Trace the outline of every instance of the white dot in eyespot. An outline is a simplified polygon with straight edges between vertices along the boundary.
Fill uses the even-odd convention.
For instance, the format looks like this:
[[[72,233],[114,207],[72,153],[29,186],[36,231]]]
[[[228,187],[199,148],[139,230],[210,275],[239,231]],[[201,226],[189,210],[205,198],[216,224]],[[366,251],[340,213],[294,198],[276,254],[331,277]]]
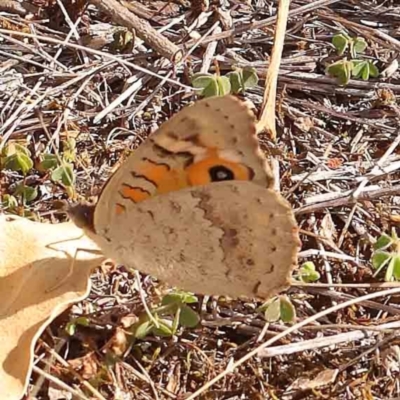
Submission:
[[[234,176],[233,172],[226,167],[222,165],[217,165],[211,168],[210,167],[209,174],[212,182],[219,181],[234,180]]]
[[[228,173],[227,175],[226,171],[221,171],[223,170],[217,172],[217,176],[218,180],[223,180],[227,178],[228,177]]]

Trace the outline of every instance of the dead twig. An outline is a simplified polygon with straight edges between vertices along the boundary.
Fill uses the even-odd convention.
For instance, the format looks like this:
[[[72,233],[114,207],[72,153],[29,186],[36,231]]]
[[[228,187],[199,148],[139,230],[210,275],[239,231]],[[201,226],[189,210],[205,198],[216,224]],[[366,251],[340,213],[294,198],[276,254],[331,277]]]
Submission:
[[[290,0],[280,0],[275,33],[274,44],[271,59],[266,78],[264,92],[264,97],[259,120],[257,127],[258,132],[266,131],[274,141],[276,138],[275,111],[277,80],[281,61],[289,10]]]
[[[379,198],[386,196],[391,196],[395,195],[400,194],[400,184],[390,188],[384,188],[375,190],[367,191],[361,193],[356,200],[352,195],[353,191],[351,190],[347,192],[342,194],[338,194],[340,197],[330,200],[318,203],[305,206],[295,209],[295,214],[298,215],[319,211],[325,208],[330,207],[337,207],[347,205],[352,205],[358,202],[365,200],[371,200]]]

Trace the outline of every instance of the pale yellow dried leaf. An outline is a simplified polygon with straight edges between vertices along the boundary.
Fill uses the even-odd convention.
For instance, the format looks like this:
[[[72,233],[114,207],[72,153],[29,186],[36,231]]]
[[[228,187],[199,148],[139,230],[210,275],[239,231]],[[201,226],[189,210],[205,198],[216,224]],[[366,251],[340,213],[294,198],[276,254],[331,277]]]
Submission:
[[[89,239],[82,235],[82,231],[72,223],[54,224],[55,225],[33,222],[23,218],[0,215],[0,376],[0,400],[16,400],[22,397],[26,389],[32,366],[34,344],[47,325],[69,305],[84,298],[88,294],[90,270],[100,264],[101,258],[95,244]],[[76,254],[77,248],[93,251],[80,251]],[[73,268],[71,263],[75,256]]]

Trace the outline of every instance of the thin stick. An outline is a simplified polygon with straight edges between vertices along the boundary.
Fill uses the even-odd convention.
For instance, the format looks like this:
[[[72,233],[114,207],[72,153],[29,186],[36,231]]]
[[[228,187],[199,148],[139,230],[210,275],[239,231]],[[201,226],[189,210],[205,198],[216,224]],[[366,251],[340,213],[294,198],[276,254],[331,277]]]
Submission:
[[[367,200],[371,200],[386,196],[392,196],[396,195],[400,193],[400,184],[392,187],[373,190],[363,192],[359,195],[357,199],[354,199],[352,195],[352,191],[350,190],[344,193],[341,197],[314,204],[308,205],[298,208],[294,210],[295,215],[300,215],[302,214],[315,212],[325,208],[331,207],[335,207],[352,205],[356,202]]]
[[[353,342],[357,340],[365,339],[367,337],[372,337],[382,333],[382,328],[373,327],[370,331],[368,327],[359,329],[355,329],[353,326],[347,329],[354,329],[353,331],[326,336],[300,342],[292,343],[288,345],[277,346],[270,348],[264,350],[259,354],[260,358],[268,358],[280,355],[286,355],[321,348],[328,346],[336,345],[348,342]],[[398,328],[391,328],[397,330],[390,335],[399,335]]]
[[[144,295],[144,291],[141,284],[141,279],[139,271],[135,270],[134,271],[135,277],[137,282],[139,295],[143,305],[146,313],[150,320],[152,321],[156,328],[159,328],[159,324],[157,320],[155,319],[148,306]]]
[[[355,283],[351,284],[347,283],[308,283],[297,281],[292,281],[290,285],[294,287],[327,288],[331,287],[346,288],[368,288],[372,289],[381,288],[387,288],[400,287],[400,282],[384,282],[362,283]]]
[[[290,0],[280,0],[279,5],[274,42],[271,58],[266,77],[264,93],[264,98],[259,121],[257,125],[257,132],[267,131],[274,141],[276,138],[275,111],[276,99],[277,81],[278,77],[284,43],[286,29],[289,12]]]

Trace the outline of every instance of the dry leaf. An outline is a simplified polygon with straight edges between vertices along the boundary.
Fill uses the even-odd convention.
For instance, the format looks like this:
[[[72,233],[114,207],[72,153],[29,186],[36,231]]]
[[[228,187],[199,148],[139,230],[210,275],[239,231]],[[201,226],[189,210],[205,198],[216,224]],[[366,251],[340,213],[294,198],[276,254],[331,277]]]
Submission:
[[[393,59],[391,63],[381,72],[381,76],[384,78],[388,78],[395,74],[398,70],[399,68],[399,64],[397,60],[398,59]]]
[[[393,214],[389,216],[390,220],[395,223],[400,223],[400,215]]]
[[[86,380],[94,379],[98,371],[98,362],[97,357],[95,352],[90,352],[84,356],[68,361],[68,364],[76,371],[78,371],[82,378]]]
[[[320,235],[327,239],[331,244],[335,245],[335,238],[337,237],[337,233],[334,222],[333,221],[330,213],[328,212],[324,217],[321,222]]]
[[[292,389],[309,390],[316,389],[325,386],[334,382],[338,374],[338,370],[327,369],[318,373],[316,377],[312,379],[302,378],[297,379],[292,385]]]
[[[307,116],[308,117],[301,117],[297,119],[294,123],[294,125],[298,127],[300,129],[305,132],[309,132],[315,125],[313,119]]]
[[[82,234],[81,230],[71,223],[63,223],[54,225],[34,222],[18,217],[7,217],[3,215],[0,218],[0,335],[1,339],[0,350],[0,399],[5,400],[16,400],[22,397],[26,389],[32,366],[34,344],[47,325],[69,305],[84,298],[89,290],[89,275],[92,269],[101,263],[102,259],[95,244]],[[93,252],[81,250],[76,253],[77,249],[91,250]]]
[[[115,356],[122,357],[129,345],[127,335],[123,329],[119,328],[117,328],[114,333],[114,334],[105,347],[110,349]]]

